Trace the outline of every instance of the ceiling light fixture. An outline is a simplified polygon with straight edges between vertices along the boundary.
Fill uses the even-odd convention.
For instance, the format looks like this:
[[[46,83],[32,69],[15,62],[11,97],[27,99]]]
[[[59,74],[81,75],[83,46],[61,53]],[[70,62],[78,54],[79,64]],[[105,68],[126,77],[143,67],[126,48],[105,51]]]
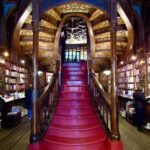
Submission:
[[[9,54],[6,50],[4,53],[5,58],[6,57],[10,56],[9,55]]]
[[[122,61],[119,63],[122,65],[125,63]]]
[[[24,64],[25,64],[25,60],[21,60],[21,63]]]
[[[108,76],[112,73],[111,72],[110,70],[106,70],[102,72],[107,76]]]

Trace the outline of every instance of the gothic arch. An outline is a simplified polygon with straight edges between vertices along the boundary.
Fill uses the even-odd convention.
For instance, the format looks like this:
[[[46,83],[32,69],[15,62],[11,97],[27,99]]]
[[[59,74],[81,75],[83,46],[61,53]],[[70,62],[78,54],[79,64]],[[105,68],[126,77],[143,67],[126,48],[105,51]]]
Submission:
[[[91,24],[87,16],[83,14],[77,13],[70,13],[72,14],[68,14],[63,17],[58,29],[55,37],[54,47],[55,57],[56,55],[59,59],[60,57],[58,52],[59,48],[59,44],[61,31],[64,24],[67,19],[68,18],[74,16],[80,17],[85,20],[87,26],[90,39],[90,49],[91,57],[94,57],[95,53],[95,41],[93,32]]]

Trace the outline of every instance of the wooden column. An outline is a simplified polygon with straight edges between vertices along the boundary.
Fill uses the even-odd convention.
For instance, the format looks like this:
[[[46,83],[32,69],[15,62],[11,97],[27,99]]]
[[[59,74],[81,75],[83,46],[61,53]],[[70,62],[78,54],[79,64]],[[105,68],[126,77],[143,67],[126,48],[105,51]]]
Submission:
[[[38,100],[38,96],[37,83],[38,67],[37,58],[39,46],[39,16],[39,12],[40,0],[34,0],[32,1],[33,5],[33,16],[32,20],[33,36],[33,88],[32,105],[32,114],[31,129],[31,133],[30,142],[33,143],[37,143],[39,139],[39,117]]]
[[[118,105],[117,84],[117,61],[116,44],[116,33],[117,17],[117,4],[116,0],[110,0],[110,26],[111,42],[111,67],[112,73],[111,84],[112,82],[111,91],[111,136],[113,140],[119,140],[120,138],[119,132],[118,115]]]

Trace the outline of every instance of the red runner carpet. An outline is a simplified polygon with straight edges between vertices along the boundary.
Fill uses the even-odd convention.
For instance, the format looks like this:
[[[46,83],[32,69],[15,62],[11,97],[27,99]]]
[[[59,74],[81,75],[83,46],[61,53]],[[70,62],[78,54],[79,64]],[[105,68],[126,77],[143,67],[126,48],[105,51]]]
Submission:
[[[43,140],[37,144],[30,144],[29,147],[30,150],[108,150],[107,146],[108,142],[107,138],[102,128],[99,124],[98,120],[94,111],[93,110],[91,105],[87,88],[87,70],[86,63],[69,63],[63,64],[62,69],[62,84],[59,101],[53,118],[48,130]]]

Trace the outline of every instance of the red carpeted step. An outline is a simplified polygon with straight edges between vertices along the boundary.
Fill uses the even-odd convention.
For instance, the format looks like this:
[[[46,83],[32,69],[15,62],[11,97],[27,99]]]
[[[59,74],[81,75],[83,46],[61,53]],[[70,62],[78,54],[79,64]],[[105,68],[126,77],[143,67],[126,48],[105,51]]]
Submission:
[[[94,111],[93,110],[91,105],[87,87],[87,80],[86,73],[87,75],[86,67],[86,63],[68,63],[62,65],[62,80],[61,78],[62,85],[59,99],[57,107],[50,125],[43,140],[38,144],[29,145],[29,150],[107,150],[107,139],[102,128],[99,124],[98,120]]]
[[[82,80],[78,81],[69,81],[63,82],[62,86],[66,85],[67,86],[85,86],[87,84],[85,80],[82,81]]]
[[[61,93],[66,93],[75,92],[82,93],[87,91],[87,86],[77,86],[79,87],[75,86],[62,86],[61,91]]]
[[[74,138],[80,138],[94,136],[98,135],[101,136],[104,134],[102,131],[103,130],[98,127],[97,127],[93,128],[95,127],[88,129],[73,129],[69,130],[71,129],[61,128],[51,127],[47,132],[48,137],[45,138],[47,138],[52,135],[53,136],[55,136],[67,138],[72,138],[72,134]]]
[[[69,107],[76,106],[80,107],[81,106],[89,106],[90,104],[90,102],[86,100],[79,101],[75,100],[70,101],[68,100],[61,100],[60,102],[59,100],[58,106],[68,106]]]
[[[72,126],[77,125],[84,125],[93,124],[97,123],[97,120],[94,115],[90,114],[92,115],[88,117],[83,118],[85,117],[82,117],[82,115],[80,116],[71,116],[73,117],[68,116],[64,117],[65,115],[60,117],[61,116],[57,114],[57,116],[55,113],[55,117],[53,119],[52,124],[68,125],[74,125]]]
[[[84,99],[89,98],[89,97],[88,93],[84,93],[86,92],[82,93],[64,93],[66,94],[62,93],[60,95],[60,99],[74,100],[76,99],[76,100],[80,99]]]
[[[99,127],[99,125],[97,121],[94,125],[94,123],[92,124],[78,125],[67,125],[53,124],[52,122],[51,127],[60,128],[73,130],[76,129],[80,130],[85,129],[91,129],[97,127]]]
[[[76,67],[70,67],[72,66],[69,67],[67,66],[62,68],[62,73],[70,71],[81,71],[86,72],[87,71],[86,67],[83,66],[79,67],[74,66]]]
[[[87,74],[85,72],[79,71],[69,71],[71,72],[66,72],[62,75],[65,76],[77,75],[78,77],[78,75],[81,76],[85,76]]]
[[[62,66],[63,68],[66,67],[86,67],[86,63],[64,63]]]
[[[54,136],[50,136],[47,140],[46,138],[41,145],[43,149],[44,150],[49,150],[48,148],[49,146],[50,150],[106,150],[107,145],[107,141],[105,137],[103,138],[99,138],[99,134],[98,136],[93,136],[92,138],[92,136],[87,138],[83,137],[85,138],[67,138]]]
[[[81,81],[85,80],[86,82],[86,77],[80,76],[81,75],[75,76],[76,75],[69,76],[65,75],[67,76],[64,75],[61,80],[63,81],[61,82],[66,81]]]
[[[72,108],[72,109],[65,107],[59,107],[58,109],[57,107],[56,114],[66,115],[69,114],[73,116],[74,115],[88,115],[93,114],[93,110],[90,108],[79,108],[79,109],[76,107]]]

